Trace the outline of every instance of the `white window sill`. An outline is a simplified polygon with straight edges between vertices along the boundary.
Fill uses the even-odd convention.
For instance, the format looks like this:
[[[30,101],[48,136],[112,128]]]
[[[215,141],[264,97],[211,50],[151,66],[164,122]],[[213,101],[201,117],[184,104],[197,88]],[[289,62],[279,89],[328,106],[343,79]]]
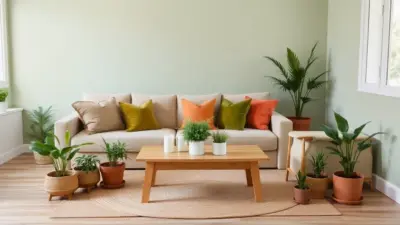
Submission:
[[[0,116],[3,116],[15,113],[19,113],[23,111],[23,108],[10,108],[5,112],[0,112]]]

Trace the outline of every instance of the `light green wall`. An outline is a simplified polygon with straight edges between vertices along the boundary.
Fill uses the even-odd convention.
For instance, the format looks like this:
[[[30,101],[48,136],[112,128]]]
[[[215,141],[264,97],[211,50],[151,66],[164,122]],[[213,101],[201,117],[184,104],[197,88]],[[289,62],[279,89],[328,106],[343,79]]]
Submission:
[[[42,105],[54,105],[59,118],[72,110],[69,104],[80,99],[82,92],[130,92],[153,93],[236,93],[268,91],[281,100],[277,110],[287,115],[294,114],[287,94],[274,87],[263,75],[277,74],[276,69],[261,57],[268,54],[283,61],[287,45],[293,48],[304,61],[315,41],[320,42],[317,54],[322,57],[312,72],[324,71],[326,63],[327,0],[74,0],[12,0],[9,7],[10,19],[10,33],[12,49],[12,105],[29,109]],[[324,121],[324,89],[314,95],[322,100],[306,106],[305,115],[313,118],[315,128]]]
[[[358,63],[359,58],[360,20],[361,13],[360,0],[329,0],[328,27],[328,59],[330,66],[330,77],[332,84],[328,90],[327,105],[327,118],[329,123],[334,123],[332,109],[342,114],[351,122],[351,126],[354,127],[368,121],[373,121],[367,126],[366,133],[371,133],[379,131],[387,132],[387,135],[379,137],[380,141],[380,146],[376,146],[374,156],[375,171],[378,175],[400,187],[400,164],[397,162],[400,157],[400,143],[397,139],[400,134],[400,98],[395,98],[365,93],[357,91]]]

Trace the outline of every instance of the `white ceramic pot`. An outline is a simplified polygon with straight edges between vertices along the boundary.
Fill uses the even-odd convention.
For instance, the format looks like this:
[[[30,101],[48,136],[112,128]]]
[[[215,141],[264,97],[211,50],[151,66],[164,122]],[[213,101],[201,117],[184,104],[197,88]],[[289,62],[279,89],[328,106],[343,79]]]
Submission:
[[[213,154],[216,155],[226,155],[227,144],[226,142],[224,143],[213,143]]]
[[[8,107],[6,102],[0,102],[0,113],[5,112],[6,112],[6,111]]]
[[[190,141],[189,144],[189,154],[192,155],[196,156],[197,155],[204,155],[204,141],[197,141],[199,142]]]

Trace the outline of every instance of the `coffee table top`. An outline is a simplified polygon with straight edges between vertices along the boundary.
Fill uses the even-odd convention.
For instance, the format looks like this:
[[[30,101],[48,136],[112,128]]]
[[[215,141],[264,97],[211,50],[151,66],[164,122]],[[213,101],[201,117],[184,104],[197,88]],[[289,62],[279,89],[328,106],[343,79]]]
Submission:
[[[212,154],[212,145],[205,145],[205,155],[199,156],[192,156],[187,152],[178,152],[164,153],[162,144],[157,146],[143,146],[136,158],[137,161],[160,162],[201,162],[205,161],[210,162],[243,162],[269,160],[269,157],[256,145],[227,145],[227,154],[222,156],[217,156]]]

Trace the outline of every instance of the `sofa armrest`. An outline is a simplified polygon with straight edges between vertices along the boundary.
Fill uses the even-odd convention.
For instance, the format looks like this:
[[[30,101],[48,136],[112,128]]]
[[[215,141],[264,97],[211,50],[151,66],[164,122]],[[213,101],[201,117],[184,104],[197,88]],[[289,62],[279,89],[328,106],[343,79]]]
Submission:
[[[280,114],[276,112],[275,111],[272,115],[271,120],[271,129],[274,134],[278,137],[277,161],[277,165],[278,169],[286,169],[287,156],[288,140],[289,140],[288,133],[293,130],[293,125],[292,121]]]
[[[77,114],[73,113],[56,121],[55,123],[54,130],[54,134],[58,137],[59,137],[60,144],[58,147],[64,148],[66,144],[65,143],[64,136],[66,131],[69,130],[71,137],[71,138],[81,131],[80,120]]]

